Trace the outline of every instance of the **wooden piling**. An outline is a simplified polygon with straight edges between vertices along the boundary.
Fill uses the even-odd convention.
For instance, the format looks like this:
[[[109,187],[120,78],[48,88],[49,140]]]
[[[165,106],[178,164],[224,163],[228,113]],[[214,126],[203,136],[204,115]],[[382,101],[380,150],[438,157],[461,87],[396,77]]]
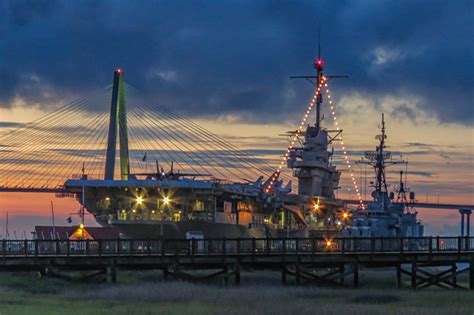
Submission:
[[[359,284],[359,268],[358,263],[354,263],[353,266],[353,284],[354,288],[358,288]]]
[[[417,267],[416,263],[412,263],[411,278],[411,285],[413,290],[416,290],[417,288]]]
[[[401,266],[400,264],[396,266],[397,278],[397,286],[399,289],[402,288],[402,277]]]

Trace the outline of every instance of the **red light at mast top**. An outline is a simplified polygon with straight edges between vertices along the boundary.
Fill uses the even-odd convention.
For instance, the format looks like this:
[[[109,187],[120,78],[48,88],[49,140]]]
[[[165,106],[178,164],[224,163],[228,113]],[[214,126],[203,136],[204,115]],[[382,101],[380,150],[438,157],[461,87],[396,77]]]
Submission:
[[[317,58],[314,64],[314,68],[320,71],[320,70],[324,70],[323,69],[324,62],[323,59],[319,57],[320,58]]]

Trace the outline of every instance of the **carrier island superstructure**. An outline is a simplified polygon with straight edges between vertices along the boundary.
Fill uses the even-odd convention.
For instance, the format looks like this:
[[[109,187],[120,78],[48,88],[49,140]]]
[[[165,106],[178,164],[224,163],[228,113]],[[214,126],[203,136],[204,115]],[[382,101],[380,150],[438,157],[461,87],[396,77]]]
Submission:
[[[332,162],[333,151],[328,148],[337,137],[329,135],[333,132],[322,126],[321,106],[323,102],[323,95],[319,92],[316,102],[316,120],[298,134],[298,144],[289,150],[287,164],[298,183],[298,192],[293,194],[290,181],[284,186],[278,170],[268,179],[260,177],[253,182],[236,182],[230,183],[210,178],[207,174],[180,173],[172,168],[167,171],[157,165],[156,171],[147,173],[134,173],[130,168],[127,129],[127,119],[123,70],[116,70],[114,74],[110,119],[104,179],[89,179],[85,173],[78,179],[68,179],[63,186],[67,192],[73,193],[81,204],[82,218],[85,209],[92,214],[100,225],[117,227],[126,238],[185,238],[292,237],[325,236],[346,234],[365,235],[347,226],[347,221],[343,224],[342,216],[347,214],[344,203],[336,198],[335,192],[339,187],[340,172]],[[323,61],[319,56],[314,63],[316,74],[312,76],[317,87],[323,75]],[[114,179],[117,136],[119,141],[120,179]],[[382,203],[382,211],[389,209],[386,203]],[[361,223],[353,215],[353,223]],[[294,136],[297,131],[291,131],[287,135]],[[370,226],[374,234],[378,231]],[[381,197],[376,197],[377,203]]]

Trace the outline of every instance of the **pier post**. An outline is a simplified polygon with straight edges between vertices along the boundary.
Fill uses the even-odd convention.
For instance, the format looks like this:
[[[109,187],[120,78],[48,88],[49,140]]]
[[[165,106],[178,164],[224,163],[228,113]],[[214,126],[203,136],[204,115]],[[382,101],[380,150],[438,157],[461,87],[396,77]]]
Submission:
[[[113,261],[108,267],[108,273],[110,277],[110,281],[113,283],[116,283],[117,279],[117,271],[115,261]]]
[[[466,218],[466,236],[470,237],[468,236],[470,236],[470,218],[471,212],[468,212]]]
[[[240,265],[238,264],[236,264],[235,267],[235,285],[240,285],[241,277],[240,269]]]
[[[411,285],[413,290],[416,290],[417,286],[417,267],[416,263],[412,263],[411,278]]]
[[[300,284],[300,265],[298,261],[295,267],[295,281],[297,286],[301,285]]]
[[[464,212],[461,208],[459,211],[461,215],[461,236],[464,236]]]
[[[452,274],[452,278],[453,286],[454,288],[457,284],[457,273],[456,275],[457,267],[455,263],[453,264],[452,265],[452,269],[451,267]]]
[[[286,285],[287,279],[287,271],[285,266],[282,267],[282,272],[281,276],[282,284],[285,285]]]
[[[343,285],[344,285],[345,271],[345,267],[343,263],[342,266],[341,264],[339,268],[340,278],[340,284]]]
[[[358,263],[354,263],[353,266],[353,282],[354,288],[358,288],[359,284],[359,272]]]
[[[470,264],[469,262],[469,288],[472,290],[474,290],[474,260],[471,260]]]
[[[401,270],[401,266],[400,264],[396,266],[397,276],[397,287],[400,289],[402,286],[402,282],[401,277],[402,275]]]
[[[227,288],[228,284],[228,277],[229,279],[228,271],[228,267],[227,265],[223,267],[224,271],[224,286],[226,286]]]

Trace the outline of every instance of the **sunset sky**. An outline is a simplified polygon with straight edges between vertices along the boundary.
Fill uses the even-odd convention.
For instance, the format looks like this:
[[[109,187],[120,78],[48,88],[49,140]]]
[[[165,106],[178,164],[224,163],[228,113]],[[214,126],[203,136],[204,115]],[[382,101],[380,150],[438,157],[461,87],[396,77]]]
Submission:
[[[348,79],[332,80],[330,85],[337,115],[351,160],[359,160],[363,151],[375,149],[381,113],[385,113],[389,150],[409,160],[408,185],[421,201],[474,204],[474,30],[474,1],[289,1],[35,1],[7,1],[0,2],[0,137],[10,131],[59,108],[70,101],[89,95],[111,84],[113,71],[119,67],[125,70],[127,82],[138,90],[147,103],[157,104],[191,119],[254,155],[274,161],[275,165],[288,144],[287,139],[278,135],[298,127],[313,93],[311,85],[303,80],[290,80],[289,76],[313,74],[312,64],[318,52],[318,30],[321,26],[321,50],[327,74],[348,75]],[[69,213],[78,211],[79,205],[72,199],[57,199],[48,194],[0,193],[0,235],[4,235],[5,215],[8,210],[12,232],[28,234],[34,224],[50,224],[50,200],[54,201],[58,224],[64,224]],[[451,234],[457,233],[459,216],[455,210],[419,210],[428,233]],[[109,104],[89,106],[84,111],[92,116],[107,112]],[[389,174],[394,189],[399,168],[394,167]],[[6,165],[5,154],[0,141],[0,168]],[[343,179],[340,195],[347,195],[347,179]],[[326,107],[324,126],[333,127]],[[75,134],[62,134],[57,137],[71,137]]]

